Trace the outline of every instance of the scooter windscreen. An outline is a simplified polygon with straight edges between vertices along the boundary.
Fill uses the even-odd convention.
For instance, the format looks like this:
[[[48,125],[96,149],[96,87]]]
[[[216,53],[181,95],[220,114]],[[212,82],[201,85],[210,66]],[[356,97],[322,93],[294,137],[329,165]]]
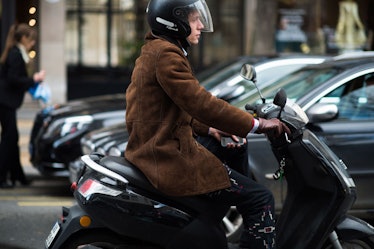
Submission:
[[[296,129],[300,129],[304,127],[309,121],[308,117],[298,104],[293,101],[294,100],[289,99],[288,98],[285,106],[281,115],[281,120],[291,125]]]

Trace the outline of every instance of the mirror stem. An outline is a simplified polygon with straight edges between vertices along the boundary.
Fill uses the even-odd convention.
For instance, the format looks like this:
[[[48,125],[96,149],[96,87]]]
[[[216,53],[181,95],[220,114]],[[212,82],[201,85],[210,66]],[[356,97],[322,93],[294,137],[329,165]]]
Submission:
[[[284,108],[282,106],[280,110],[277,118],[280,120],[281,116],[281,114]]]
[[[256,88],[259,94],[263,104],[265,104],[266,101],[261,92],[257,85],[255,80],[253,81]]]

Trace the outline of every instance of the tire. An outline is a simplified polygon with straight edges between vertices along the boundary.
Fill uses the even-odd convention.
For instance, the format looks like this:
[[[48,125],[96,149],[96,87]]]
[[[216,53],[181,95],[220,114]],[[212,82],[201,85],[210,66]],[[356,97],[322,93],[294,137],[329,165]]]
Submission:
[[[109,232],[100,230],[90,231],[84,231],[84,230],[79,233],[74,235],[70,238],[67,241],[60,249],[77,249],[94,248],[96,247],[102,249],[161,249],[160,247],[154,246],[141,241],[138,241],[130,239],[126,239],[121,237],[116,234]],[[93,247],[88,247],[88,245],[95,246]]]
[[[374,247],[374,238],[370,239],[371,238],[363,238],[365,239],[360,239],[348,241],[340,241],[343,249],[373,249]],[[332,245],[328,245],[323,249],[333,249],[333,247]]]
[[[239,242],[239,240],[243,230],[243,221],[242,217],[237,210],[235,206],[232,206],[223,219],[222,223],[225,231],[228,242],[235,243]]]

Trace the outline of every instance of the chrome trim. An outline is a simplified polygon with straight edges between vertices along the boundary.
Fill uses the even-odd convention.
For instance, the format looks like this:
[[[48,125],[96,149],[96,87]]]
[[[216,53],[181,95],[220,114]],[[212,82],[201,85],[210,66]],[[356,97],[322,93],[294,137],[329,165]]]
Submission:
[[[345,170],[347,169],[343,161],[341,159],[340,161],[340,165],[342,166],[338,166],[334,161],[330,161],[333,166],[334,164],[335,170],[336,168],[339,172],[339,174],[345,183],[347,187],[351,188],[355,188],[356,186],[353,179],[350,177],[346,176],[343,172],[342,167],[345,167],[344,171]]]
[[[115,179],[126,184],[130,183],[129,182],[127,179],[120,175],[102,166],[91,159],[89,155],[85,155],[81,157],[81,160],[89,167],[94,170],[103,174],[107,176]]]
[[[270,180],[274,180],[274,173],[269,173],[265,174],[265,179]]]
[[[329,235],[329,237],[330,241],[333,247],[334,248],[339,249],[343,249],[343,248],[340,242],[337,234],[335,230]]]

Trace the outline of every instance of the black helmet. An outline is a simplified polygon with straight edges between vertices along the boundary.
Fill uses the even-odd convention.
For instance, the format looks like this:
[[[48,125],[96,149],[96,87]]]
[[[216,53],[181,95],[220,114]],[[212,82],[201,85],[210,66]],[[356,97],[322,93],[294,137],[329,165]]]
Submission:
[[[204,26],[203,32],[213,32],[213,26],[211,17],[210,12],[205,0],[151,0],[148,4],[147,11],[148,16],[147,17],[149,25],[153,32],[158,35],[164,35],[180,39],[184,39],[190,35],[191,31],[188,19],[188,14],[192,11],[198,11],[200,15],[200,20]]]

